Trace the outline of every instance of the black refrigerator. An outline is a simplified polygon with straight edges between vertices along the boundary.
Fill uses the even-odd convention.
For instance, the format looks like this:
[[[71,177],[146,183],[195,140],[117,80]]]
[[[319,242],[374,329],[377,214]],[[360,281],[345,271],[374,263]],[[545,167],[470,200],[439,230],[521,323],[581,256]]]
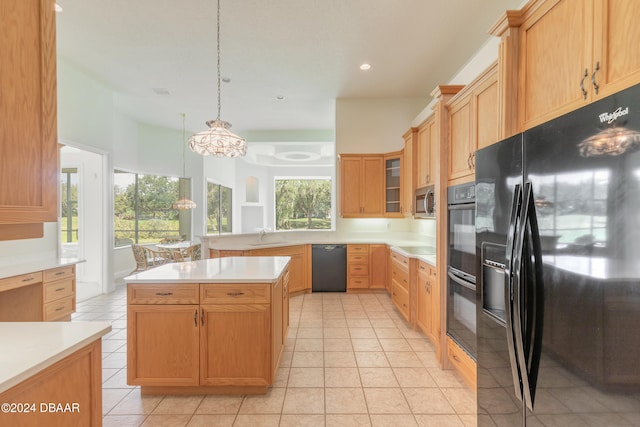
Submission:
[[[478,151],[476,156],[477,350],[477,394],[478,426],[640,426],[640,84]]]

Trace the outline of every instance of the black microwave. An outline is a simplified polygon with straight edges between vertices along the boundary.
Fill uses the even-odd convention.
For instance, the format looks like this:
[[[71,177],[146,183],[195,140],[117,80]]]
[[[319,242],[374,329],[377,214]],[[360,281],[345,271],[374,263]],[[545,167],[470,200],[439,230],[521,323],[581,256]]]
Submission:
[[[415,206],[414,215],[415,218],[435,218],[436,214],[435,197],[434,186],[427,186],[415,190],[414,205]]]

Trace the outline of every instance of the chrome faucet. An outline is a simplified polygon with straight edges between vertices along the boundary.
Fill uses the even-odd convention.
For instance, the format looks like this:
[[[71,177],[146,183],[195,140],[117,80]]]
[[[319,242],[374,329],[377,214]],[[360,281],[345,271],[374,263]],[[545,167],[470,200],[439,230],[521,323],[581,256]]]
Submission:
[[[259,233],[259,242],[262,242],[267,232],[266,233],[266,229],[262,229]]]

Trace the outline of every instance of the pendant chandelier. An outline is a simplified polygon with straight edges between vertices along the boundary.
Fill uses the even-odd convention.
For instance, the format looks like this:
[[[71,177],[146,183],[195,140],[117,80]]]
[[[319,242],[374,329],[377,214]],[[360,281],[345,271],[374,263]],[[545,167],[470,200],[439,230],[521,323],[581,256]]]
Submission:
[[[206,123],[209,129],[192,135],[189,139],[189,146],[192,151],[203,156],[211,155],[221,157],[233,157],[244,156],[246,153],[246,141],[242,138],[229,131],[231,124],[220,119],[221,101],[221,82],[220,49],[220,0],[217,3],[217,103],[218,112],[216,120],[208,120]]]
[[[186,197],[187,190],[186,188],[186,165],[185,154],[186,150],[185,137],[185,121],[186,115],[185,113],[181,113],[183,124],[182,136],[183,160],[183,173],[182,178],[179,179],[179,195],[183,195],[178,201],[173,204],[173,209],[183,210],[187,210],[196,208],[196,203]]]

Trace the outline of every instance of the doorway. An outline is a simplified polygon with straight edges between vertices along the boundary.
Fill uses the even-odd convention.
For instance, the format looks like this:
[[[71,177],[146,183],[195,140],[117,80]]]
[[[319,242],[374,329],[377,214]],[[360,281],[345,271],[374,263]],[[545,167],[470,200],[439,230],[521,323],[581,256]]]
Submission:
[[[104,233],[105,215],[103,190],[104,186],[104,178],[103,155],[65,145],[60,149],[60,216],[59,227],[60,257],[79,258],[86,261],[76,265],[76,294],[78,302],[85,300],[103,293],[105,288],[104,277]]]

